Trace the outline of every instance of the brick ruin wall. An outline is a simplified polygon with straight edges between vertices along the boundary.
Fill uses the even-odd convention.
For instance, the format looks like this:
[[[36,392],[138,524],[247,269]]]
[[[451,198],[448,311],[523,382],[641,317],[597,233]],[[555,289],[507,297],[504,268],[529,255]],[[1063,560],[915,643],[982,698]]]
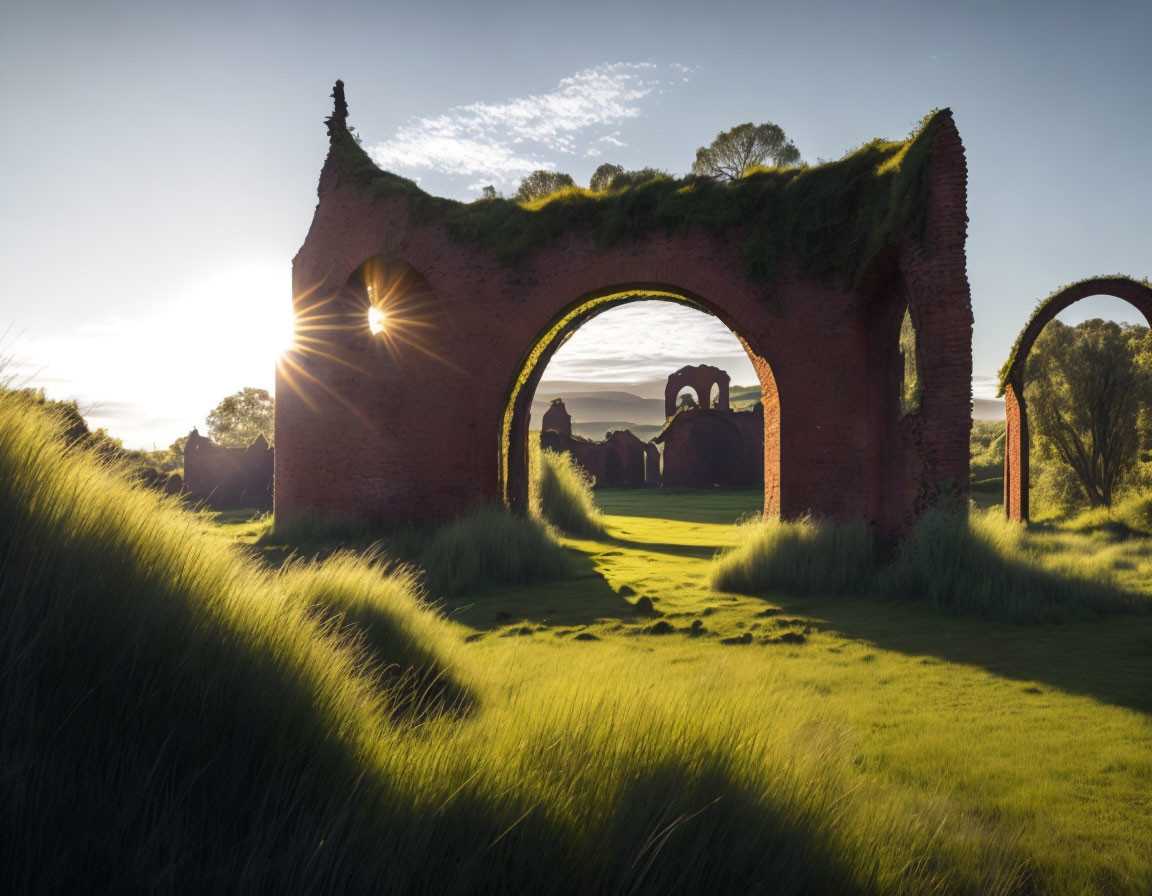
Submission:
[[[184,463],[184,492],[192,501],[203,502],[216,509],[235,509],[240,508],[271,509],[273,502],[274,449],[261,436],[247,448],[234,449],[218,446],[193,429],[185,446]]]
[[[815,278],[786,263],[770,286],[748,280],[738,238],[703,232],[653,232],[602,250],[589,232],[573,229],[511,266],[477,245],[451,238],[442,224],[414,215],[404,194],[373,198],[344,176],[336,155],[330,155],[321,177],[320,201],[307,240],[293,263],[297,313],[313,315],[309,337],[324,344],[324,352],[297,351],[277,375],[276,513],[279,518],[303,514],[357,516],[387,524],[448,519],[481,502],[526,505],[528,417],[534,384],[551,350],[595,311],[648,294],[669,295],[715,314],[744,342],[765,394],[764,440],[765,511],[791,519],[807,512],[836,519],[866,518],[883,535],[901,534],[941,488],[965,490],[968,480],[972,321],[964,254],[966,172],[960,139],[947,116],[933,136],[923,231],[881,252],[853,288]],[[407,340],[368,337],[365,298],[356,291],[358,272],[372,258],[412,271],[421,299],[398,311],[420,319]],[[922,365],[920,409],[902,418],[897,410],[902,368],[897,336],[905,305],[913,315]],[[553,342],[543,354],[531,355],[546,333]]]

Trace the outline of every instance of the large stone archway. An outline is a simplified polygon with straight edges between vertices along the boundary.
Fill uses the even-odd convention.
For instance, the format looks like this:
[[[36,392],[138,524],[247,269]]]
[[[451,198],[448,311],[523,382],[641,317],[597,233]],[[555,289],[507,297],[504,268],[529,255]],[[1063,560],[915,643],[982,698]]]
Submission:
[[[619,303],[654,297],[691,304],[718,316],[744,343],[765,391],[765,510],[789,518],[805,513],[844,520],[865,517],[883,535],[902,533],[941,490],[967,487],[972,321],[964,255],[966,174],[962,145],[948,111],[936,113],[905,143],[872,143],[840,162],[812,169],[764,172],[727,187],[703,181],[654,182],[608,198],[579,193],[525,207],[501,199],[459,203],[429,197],[408,181],[376,169],[348,132],[342,86],[338,85],[314,220],[293,267],[298,346],[280,365],[277,387],[276,518],[309,514],[355,516],[390,523],[446,519],[486,501],[522,506],[527,495],[526,446],[531,395],[550,354],[587,318]],[[898,406],[903,365],[898,342],[905,307],[913,316],[922,360],[919,411],[901,417]]]
[[[1027,361],[1034,344],[1044,327],[1061,312],[1076,302],[1091,296],[1104,295],[1122,299],[1135,307],[1152,328],[1152,284],[1117,275],[1117,276],[1090,278],[1061,288],[1038,305],[1031,318],[1022,330],[1000,374],[1000,393],[1005,399],[1006,425],[1004,479],[1004,504],[1007,518],[1017,521],[1027,521],[1029,517],[1030,472],[1029,467],[1029,424],[1024,392]]]

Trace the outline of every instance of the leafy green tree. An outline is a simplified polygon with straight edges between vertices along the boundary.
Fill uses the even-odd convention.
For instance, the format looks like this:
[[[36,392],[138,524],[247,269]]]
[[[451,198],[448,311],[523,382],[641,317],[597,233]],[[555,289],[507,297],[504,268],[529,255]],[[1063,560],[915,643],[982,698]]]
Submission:
[[[629,171],[618,165],[605,163],[598,167],[592,176],[590,183],[590,189],[597,192],[602,192],[610,190],[618,190],[639,185],[657,178],[670,178],[668,172],[650,167]]]
[[[494,186],[490,184],[483,187],[482,189],[480,198],[484,200],[490,200],[500,198],[502,198]]]
[[[710,146],[699,148],[691,170],[693,174],[735,181],[743,177],[749,170],[770,160],[777,167],[795,166],[802,160],[799,151],[779,126],[770,122],[758,125],[749,122],[720,133]]]
[[[1027,362],[1025,398],[1041,462],[1061,464],[1071,470],[1091,507],[1111,507],[1118,490],[1136,469],[1141,439],[1139,423],[1152,395],[1152,342],[1147,328],[1096,319],[1071,327],[1055,320],[1047,325],[1036,342]]]
[[[267,390],[247,387],[224,399],[207,415],[208,435],[216,444],[226,447],[247,447],[262,433],[271,444],[274,433],[274,400]]]
[[[623,167],[619,165],[608,163],[603,163],[596,169],[591,178],[589,185],[590,189],[597,192],[602,192],[608,190],[612,185],[614,178],[624,173]]]
[[[545,170],[537,170],[522,179],[520,186],[514,198],[518,201],[523,202],[529,201],[549,195],[567,187],[575,186],[575,182],[571,176],[565,173]]]

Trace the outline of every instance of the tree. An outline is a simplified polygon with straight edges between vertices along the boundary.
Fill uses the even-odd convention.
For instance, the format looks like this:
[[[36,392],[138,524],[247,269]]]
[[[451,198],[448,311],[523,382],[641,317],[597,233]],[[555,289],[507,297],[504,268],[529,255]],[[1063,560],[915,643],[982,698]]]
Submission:
[[[603,163],[596,169],[591,178],[589,185],[590,189],[596,192],[602,192],[611,188],[614,178],[625,173],[622,166],[609,163]]]
[[[691,170],[693,174],[735,181],[743,177],[749,170],[770,160],[777,167],[793,166],[800,163],[800,153],[793,143],[787,139],[782,128],[772,122],[756,125],[749,122],[720,133],[710,146],[699,148]]]
[[[1027,363],[1025,398],[1041,458],[1067,466],[1074,474],[1090,507],[1110,507],[1119,488],[1136,467],[1141,438],[1138,424],[1152,394],[1152,345],[1148,328],[1093,319],[1072,328],[1056,320],[1048,324],[1035,343]]]
[[[627,171],[622,166],[606,163],[598,167],[592,176],[590,183],[590,189],[597,192],[622,189],[637,186],[657,178],[667,178],[671,176],[665,171],[649,167],[637,170]]]
[[[545,170],[537,170],[522,179],[520,186],[514,197],[516,201],[523,202],[529,201],[549,195],[567,187],[576,186],[572,176],[564,173]]]
[[[247,387],[224,399],[207,415],[208,435],[216,444],[226,447],[247,447],[262,433],[271,444],[274,433],[274,400],[266,390]]]
[[[501,197],[500,195],[493,185],[490,184],[483,187],[481,191],[481,199],[488,200],[496,199]]]

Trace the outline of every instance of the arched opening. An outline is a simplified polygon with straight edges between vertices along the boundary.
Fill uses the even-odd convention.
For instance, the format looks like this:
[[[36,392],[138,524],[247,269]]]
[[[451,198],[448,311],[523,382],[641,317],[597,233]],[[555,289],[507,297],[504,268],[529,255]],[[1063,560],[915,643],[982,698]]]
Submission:
[[[686,387],[678,391],[675,401],[675,408],[678,410],[682,408],[695,408],[707,406],[703,402],[694,388]]]
[[[910,483],[915,471],[914,447],[923,389],[916,310],[906,281],[894,256],[887,255],[878,258],[870,274],[865,308],[868,315],[870,362],[869,367],[867,429],[868,434],[866,507],[868,521],[885,535],[900,528],[898,522],[902,515],[910,515],[914,495]]]
[[[1076,303],[1096,297],[1108,297],[1134,309],[1148,326],[1152,326],[1152,284],[1125,277],[1091,278],[1062,288],[1040,304],[1020,334],[1010,356],[1001,371],[1000,389],[1005,401],[1004,507],[1008,518],[1018,521],[1027,521],[1030,517],[1030,429],[1027,390],[1027,376],[1031,352],[1046,326]],[[1130,320],[1132,315],[1126,313],[1122,305],[1114,304],[1106,299],[1103,306],[1113,315]],[[1085,311],[1072,313],[1065,318],[1070,322],[1084,320],[1093,313],[1088,305]]]
[[[651,286],[626,290],[608,289],[598,294],[588,295],[572,303],[536,340],[519,367],[517,378],[509,390],[505,414],[501,449],[502,485],[505,501],[514,508],[527,508],[529,490],[527,456],[532,402],[544,371],[561,346],[585,323],[611,309],[644,301],[669,302],[706,313],[718,319],[735,338],[750,363],[752,376],[764,397],[762,416],[755,416],[754,424],[763,438],[762,449],[758,438],[756,461],[763,457],[764,505],[766,513],[779,514],[780,405],[775,382],[767,360],[752,350],[735,323],[702,298],[667,286]],[[660,472],[661,456],[655,444],[640,439],[633,447],[625,449],[618,473],[621,481],[654,483]],[[687,391],[698,405],[712,398],[713,380],[707,387],[669,390],[668,401]],[[724,381],[716,394],[727,399],[727,385]],[[605,469],[605,478],[610,479],[616,470]],[[662,370],[664,376],[671,374],[666,365]]]
[[[921,395],[921,385],[920,362],[917,341],[916,329],[913,321],[910,308],[905,304],[899,335],[899,348],[903,363],[903,370],[899,401],[901,417],[916,412],[920,409]]]

